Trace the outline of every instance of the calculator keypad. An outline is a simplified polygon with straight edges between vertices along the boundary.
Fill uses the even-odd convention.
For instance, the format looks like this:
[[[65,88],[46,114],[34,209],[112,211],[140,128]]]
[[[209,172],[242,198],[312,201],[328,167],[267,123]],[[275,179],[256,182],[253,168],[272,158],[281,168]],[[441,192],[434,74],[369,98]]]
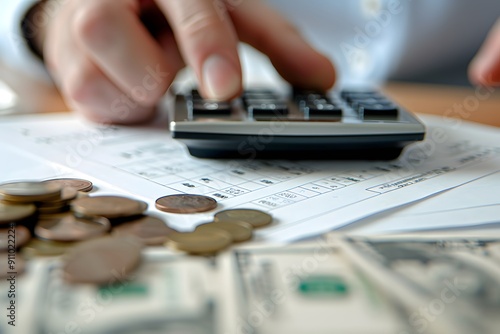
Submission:
[[[397,120],[399,113],[398,106],[378,92],[364,91],[343,91],[337,96],[330,96],[320,92],[296,90],[293,95],[293,99],[287,100],[273,91],[262,89],[253,89],[244,92],[241,98],[228,102],[222,102],[203,99],[197,90],[193,90],[186,98],[188,109],[192,120],[209,118],[228,119],[235,120],[235,110],[239,110],[238,119],[242,121],[280,119],[288,119],[294,121],[337,121],[350,119],[365,120]]]

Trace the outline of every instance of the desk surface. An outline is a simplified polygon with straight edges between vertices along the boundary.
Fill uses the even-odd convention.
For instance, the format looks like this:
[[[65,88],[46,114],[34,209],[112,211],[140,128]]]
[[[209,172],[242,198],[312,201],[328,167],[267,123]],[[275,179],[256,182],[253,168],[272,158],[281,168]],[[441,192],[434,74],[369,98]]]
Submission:
[[[409,110],[418,113],[431,114],[459,118],[471,121],[500,127],[500,89],[485,89],[477,90],[472,88],[449,86],[394,82],[390,82],[384,87],[384,91],[396,101]],[[11,71],[0,63],[0,78],[8,84],[20,96],[18,108],[23,112],[54,112],[68,110],[58,91],[46,83],[35,81],[21,73]]]

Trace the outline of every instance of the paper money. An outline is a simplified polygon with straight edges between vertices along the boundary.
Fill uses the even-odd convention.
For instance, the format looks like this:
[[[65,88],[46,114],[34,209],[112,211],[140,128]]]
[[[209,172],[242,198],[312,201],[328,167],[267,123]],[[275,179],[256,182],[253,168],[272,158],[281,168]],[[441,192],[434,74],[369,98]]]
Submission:
[[[378,277],[379,287],[399,296],[406,309],[408,321],[414,331],[419,332],[429,331],[439,332],[443,331],[457,333],[496,333],[500,322],[497,315],[500,310],[500,267],[492,249],[499,244],[500,238],[486,234],[482,237],[478,236],[470,237],[466,234],[442,235],[430,235],[424,236],[396,236],[365,239],[348,239],[344,241],[353,260],[358,263],[358,268],[370,273],[372,277]]]

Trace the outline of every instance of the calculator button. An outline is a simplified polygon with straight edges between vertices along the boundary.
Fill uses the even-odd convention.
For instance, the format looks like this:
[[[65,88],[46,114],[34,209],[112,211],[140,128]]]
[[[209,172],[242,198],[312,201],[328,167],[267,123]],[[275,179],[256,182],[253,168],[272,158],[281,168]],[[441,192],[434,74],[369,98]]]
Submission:
[[[270,91],[264,90],[254,90],[250,91],[245,91],[242,97],[243,101],[254,100],[274,100],[279,99],[278,95]]]
[[[368,103],[383,102],[387,102],[387,101],[384,97],[378,96],[367,95],[365,96],[350,96],[346,98],[346,101],[350,104],[354,104],[354,103],[362,101],[366,101]]]
[[[243,94],[243,96],[246,96],[254,94],[255,95],[269,95],[276,96],[276,92],[273,91],[268,89],[246,89]]]
[[[345,90],[341,92],[341,97],[346,100],[349,98],[359,99],[372,97],[375,96],[379,96],[381,95],[377,92],[373,91],[351,91]]]
[[[397,117],[399,112],[398,108],[394,105],[380,104],[375,104],[371,105],[361,105],[359,108],[359,113],[365,117],[371,118],[376,117]]]
[[[286,105],[287,104],[264,103],[260,104],[252,104],[247,106],[250,117],[265,116],[284,116],[288,115],[288,109]]]
[[[253,94],[245,94],[243,97],[244,100],[250,100],[254,99],[258,100],[263,99],[276,99],[279,97],[273,94],[257,94],[251,93]]]
[[[368,97],[370,98],[358,99],[351,99],[351,101],[350,101],[353,105],[362,103],[365,104],[371,104],[386,103],[390,103],[387,99],[379,97]]]
[[[193,116],[200,117],[198,116],[217,115],[231,115],[231,107],[229,103],[225,102],[203,101],[199,102],[193,102],[192,107]]]
[[[310,94],[306,96],[305,99],[309,101],[329,101],[329,98],[323,94]]]
[[[286,102],[280,99],[272,98],[265,98],[261,99],[244,99],[243,101],[246,106],[255,105],[261,105],[266,104],[264,105],[278,104],[282,105],[286,104]]]
[[[361,107],[362,108],[368,108],[373,107],[378,109],[382,109],[382,107],[390,108],[391,107],[395,108],[396,107],[392,102],[385,100],[377,101],[373,102],[369,102],[365,100],[361,100],[351,104],[352,109],[358,112],[360,112]]]
[[[308,113],[309,117],[313,117],[320,116],[320,117],[327,116],[333,116],[338,117],[342,116],[342,109],[333,104],[329,103],[324,103],[326,104],[310,104],[306,107],[304,111]]]

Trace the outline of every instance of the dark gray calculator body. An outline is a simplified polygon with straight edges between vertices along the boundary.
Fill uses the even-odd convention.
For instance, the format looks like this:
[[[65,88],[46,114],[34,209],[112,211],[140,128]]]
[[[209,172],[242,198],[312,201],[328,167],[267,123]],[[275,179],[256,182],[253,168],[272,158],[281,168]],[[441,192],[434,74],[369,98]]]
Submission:
[[[186,144],[189,151],[193,156],[204,158],[230,158],[251,159],[255,158],[290,159],[378,159],[385,160],[397,158],[405,146],[413,142],[423,140],[425,133],[425,127],[415,116],[376,91],[344,91],[325,94],[312,91],[295,90],[291,96],[282,96],[270,90],[264,89],[246,90],[241,98],[228,102],[217,102],[203,99],[195,89],[189,94],[176,96],[175,106],[170,125],[172,137]]]

